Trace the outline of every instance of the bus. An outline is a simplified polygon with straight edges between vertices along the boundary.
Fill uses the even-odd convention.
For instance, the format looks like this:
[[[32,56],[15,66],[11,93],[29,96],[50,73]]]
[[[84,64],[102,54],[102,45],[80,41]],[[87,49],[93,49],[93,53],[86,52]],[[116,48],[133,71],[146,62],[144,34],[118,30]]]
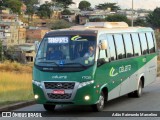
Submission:
[[[94,111],[98,112],[103,111],[104,106],[107,101],[111,100],[124,95],[128,95],[130,97],[141,97],[143,88],[156,80],[157,70],[157,52],[156,41],[153,29],[146,27],[129,27],[127,23],[123,22],[89,22],[82,26],[76,26],[66,29],[56,30],[46,33],[44,37],[39,46],[35,60],[33,70],[33,81],[32,79],[33,86],[34,96],[38,104],[42,104],[46,111],[54,111],[56,105],[88,105],[92,107]]]

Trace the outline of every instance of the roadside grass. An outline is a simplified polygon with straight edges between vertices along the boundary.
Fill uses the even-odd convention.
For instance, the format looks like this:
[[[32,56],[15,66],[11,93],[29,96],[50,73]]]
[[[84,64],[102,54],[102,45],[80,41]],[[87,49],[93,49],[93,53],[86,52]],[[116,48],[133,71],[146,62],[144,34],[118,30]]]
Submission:
[[[32,100],[34,99],[32,87],[32,69],[31,65],[23,65],[19,63],[15,62],[12,63],[8,61],[7,61],[2,64],[0,64],[0,107],[6,105],[14,103],[19,102],[25,101]]]
[[[11,72],[0,72],[0,77],[1,75],[0,82],[0,106],[6,103],[15,102],[31,100],[35,97],[33,97],[32,86],[32,78],[31,74],[27,73],[20,73],[22,74]]]

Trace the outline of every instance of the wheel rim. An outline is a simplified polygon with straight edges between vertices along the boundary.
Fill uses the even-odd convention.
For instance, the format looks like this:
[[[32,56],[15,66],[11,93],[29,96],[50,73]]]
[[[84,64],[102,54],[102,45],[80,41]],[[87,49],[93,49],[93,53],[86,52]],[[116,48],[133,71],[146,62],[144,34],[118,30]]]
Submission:
[[[101,95],[99,98],[99,104],[98,104],[100,109],[102,109],[104,105],[104,97]]]
[[[142,87],[140,82],[138,93],[140,96],[142,92]]]

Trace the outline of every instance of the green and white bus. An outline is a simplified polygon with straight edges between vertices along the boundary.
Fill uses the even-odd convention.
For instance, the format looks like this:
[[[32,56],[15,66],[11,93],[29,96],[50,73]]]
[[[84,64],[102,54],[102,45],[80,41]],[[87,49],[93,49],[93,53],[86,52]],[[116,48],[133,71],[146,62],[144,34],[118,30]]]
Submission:
[[[154,32],[151,28],[141,27],[128,27],[127,23],[121,22],[90,22],[83,26],[77,26],[67,29],[51,31],[46,34],[41,42],[39,47],[37,53],[34,64],[33,73],[33,89],[36,101],[40,104],[43,104],[44,108],[49,111],[54,110],[56,105],[91,105],[94,111],[102,111],[104,107],[105,102],[121,96],[128,94],[127,96],[140,97],[142,93],[142,88],[143,88],[151,83],[156,80],[157,70],[157,64],[156,41],[155,37]],[[90,53],[89,48],[92,48],[92,56]]]

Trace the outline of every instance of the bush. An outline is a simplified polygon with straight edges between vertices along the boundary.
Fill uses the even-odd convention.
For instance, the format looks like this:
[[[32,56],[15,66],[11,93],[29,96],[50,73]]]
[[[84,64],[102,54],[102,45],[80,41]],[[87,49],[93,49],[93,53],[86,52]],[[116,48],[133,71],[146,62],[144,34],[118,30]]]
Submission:
[[[72,15],[72,14],[69,10],[65,9],[67,10],[64,10],[60,13],[63,15]]]
[[[108,15],[105,19],[106,21],[111,22],[122,22],[122,21],[127,23],[129,26],[131,23],[131,21],[126,17],[128,16],[117,14],[113,14],[115,15]]]
[[[157,43],[157,48],[160,49],[160,32],[155,32],[155,35]]]
[[[52,26],[51,29],[54,30],[59,29],[68,28],[72,26],[72,24],[64,20],[57,20],[59,21],[55,21]]]
[[[88,20],[91,22],[105,22],[106,20],[102,18],[92,18]]]
[[[7,72],[11,72],[26,73],[32,73],[32,66],[26,65],[21,64],[15,61],[14,62],[8,61],[4,61],[4,63],[0,64],[0,71],[2,72],[3,71]]]

